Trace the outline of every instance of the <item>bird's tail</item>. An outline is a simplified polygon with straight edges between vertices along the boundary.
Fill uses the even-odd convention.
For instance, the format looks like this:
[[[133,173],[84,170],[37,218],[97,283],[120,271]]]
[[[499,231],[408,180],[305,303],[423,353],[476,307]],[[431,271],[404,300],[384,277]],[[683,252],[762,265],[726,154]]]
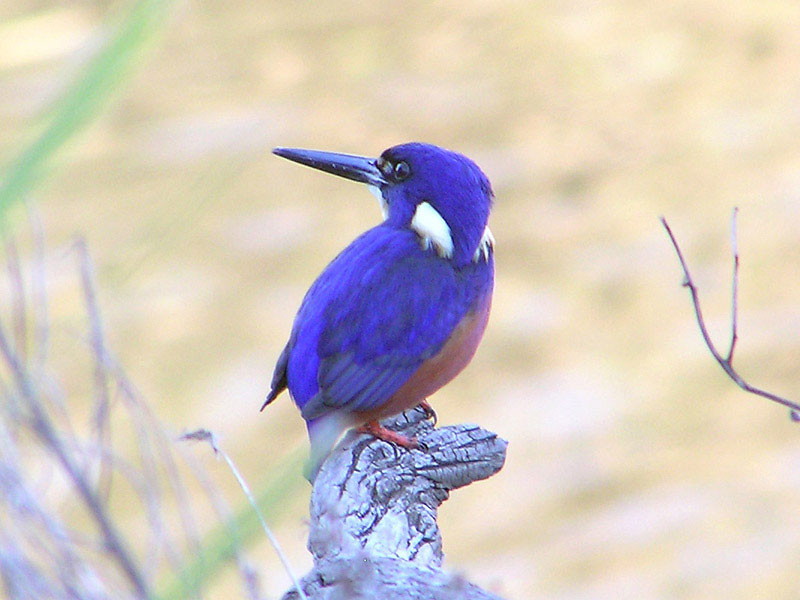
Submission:
[[[304,473],[307,479],[313,484],[317,474],[342,434],[351,424],[335,413],[329,413],[308,421],[307,426],[311,449],[309,459],[305,467]]]
[[[265,401],[262,405],[260,410],[263,411],[265,407],[273,401],[283,390],[287,389],[288,382],[286,369],[287,369],[290,348],[290,344],[287,343],[278,359],[273,375],[270,392],[268,394]]]

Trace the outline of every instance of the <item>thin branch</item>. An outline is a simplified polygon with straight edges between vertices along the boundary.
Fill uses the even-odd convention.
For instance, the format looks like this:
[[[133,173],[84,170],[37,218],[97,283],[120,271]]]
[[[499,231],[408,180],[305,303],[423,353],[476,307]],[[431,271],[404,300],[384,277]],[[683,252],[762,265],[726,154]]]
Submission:
[[[737,328],[738,298],[738,278],[739,260],[736,221],[738,209],[733,209],[731,238],[733,257],[732,308],[731,327],[731,342],[726,357],[722,356],[715,346],[707,330],[700,306],[698,290],[692,278],[680,247],[672,231],[665,218],[661,216],[660,220],[667,233],[679,259],[684,275],[683,286],[689,289],[697,322],[701,332],[704,342],[715,359],[729,377],[741,388],[745,391],[768,399],[789,408],[791,418],[795,421],[800,421],[800,405],[784,398],[748,384],[738,373],[732,365],[733,354],[738,337]]]
[[[725,360],[729,363],[732,362],[735,346],[738,339],[738,291],[739,269],[739,261],[737,223],[738,207],[734,207],[731,219],[731,245],[733,261],[732,288],[731,327],[731,339],[728,353]]]
[[[223,497],[220,491],[209,477],[207,472],[202,468],[184,452],[184,447],[180,445],[174,446],[180,451],[185,464],[191,471],[194,478],[202,489],[207,500],[216,514],[219,520],[228,531],[233,542],[232,549],[235,554],[236,562],[246,591],[251,600],[255,600],[262,597],[258,590],[259,584],[257,574],[252,572],[252,568],[242,551],[241,533],[235,517],[230,507]],[[183,441],[179,437],[177,441]]]
[[[179,438],[183,440],[204,441],[210,445],[216,456],[221,456],[227,464],[254,510],[262,527],[279,558],[285,570],[291,579],[299,597],[303,600],[309,600],[302,588],[278,542],[268,525],[246,481],[240,473],[233,461],[225,451],[221,449],[213,432],[205,429],[199,429],[194,431],[185,433]]]

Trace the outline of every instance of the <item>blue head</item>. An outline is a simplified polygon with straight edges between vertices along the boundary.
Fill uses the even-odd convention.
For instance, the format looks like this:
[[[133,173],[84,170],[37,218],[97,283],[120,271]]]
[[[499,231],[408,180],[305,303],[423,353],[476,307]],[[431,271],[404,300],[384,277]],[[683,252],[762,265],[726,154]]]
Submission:
[[[460,265],[485,258],[493,242],[487,223],[493,197],[491,186],[487,178],[476,164],[465,156],[433,145],[420,143],[407,143],[387,149],[377,159],[343,154],[297,149],[275,148],[275,154],[309,166],[367,184],[379,198],[387,226],[415,230],[424,245],[433,249],[443,258]]]

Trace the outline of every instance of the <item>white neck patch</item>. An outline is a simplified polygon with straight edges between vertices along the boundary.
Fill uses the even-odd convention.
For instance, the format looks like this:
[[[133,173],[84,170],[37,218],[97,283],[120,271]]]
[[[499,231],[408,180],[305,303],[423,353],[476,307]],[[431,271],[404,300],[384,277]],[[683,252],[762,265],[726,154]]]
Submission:
[[[388,216],[388,206],[385,200],[379,187],[374,185],[367,185],[370,192],[378,199],[384,221]]]
[[[495,239],[487,224],[478,247],[473,257],[473,262],[478,262],[482,256],[484,261],[488,262],[489,255],[495,244]]]
[[[422,202],[417,207],[411,222],[410,226],[420,237],[424,249],[433,248],[441,258],[449,258],[453,256],[454,246],[450,228],[440,213],[427,202]]]

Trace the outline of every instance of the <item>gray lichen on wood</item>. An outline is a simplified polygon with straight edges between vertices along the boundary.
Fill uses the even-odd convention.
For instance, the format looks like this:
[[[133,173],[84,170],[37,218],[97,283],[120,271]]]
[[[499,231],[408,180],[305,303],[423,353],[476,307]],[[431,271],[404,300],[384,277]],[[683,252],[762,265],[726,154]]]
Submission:
[[[421,449],[409,451],[364,434],[349,433],[326,461],[316,478],[311,497],[309,547],[314,559],[314,567],[303,579],[304,592],[313,600],[380,598],[384,600],[401,599],[460,599],[489,600],[498,598],[465,581],[442,570],[442,538],[437,522],[437,509],[449,496],[450,491],[489,477],[499,471],[504,464],[507,442],[475,425],[457,425],[435,429],[422,409],[415,409],[383,422],[386,426],[407,436],[416,436]],[[283,600],[297,599],[297,591],[289,590]]]

